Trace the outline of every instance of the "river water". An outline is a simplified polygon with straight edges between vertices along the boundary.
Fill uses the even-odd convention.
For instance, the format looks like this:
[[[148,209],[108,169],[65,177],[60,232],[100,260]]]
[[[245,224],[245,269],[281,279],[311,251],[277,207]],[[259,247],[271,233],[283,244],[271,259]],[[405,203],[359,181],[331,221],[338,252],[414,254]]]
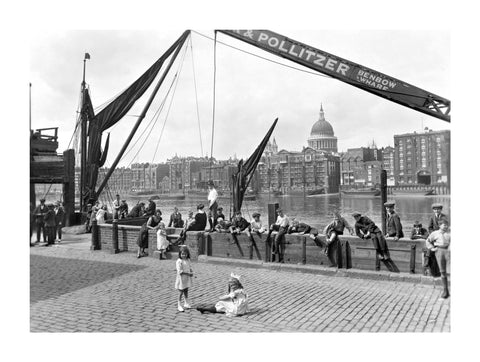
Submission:
[[[267,212],[269,203],[277,203],[289,217],[293,217],[314,227],[322,229],[332,220],[332,212],[338,210],[353,227],[354,220],[351,214],[356,211],[368,216],[380,227],[382,206],[380,197],[350,196],[341,196],[337,194],[309,196],[305,197],[301,194],[278,196],[260,193],[254,201],[243,201],[242,210],[245,219],[250,220],[253,212],[260,212],[264,223],[268,222]],[[441,203],[444,207],[443,212],[450,216],[450,195],[426,196],[413,196],[398,196],[390,199],[396,201],[396,210],[400,217],[407,236],[416,220],[422,222],[424,226],[428,223],[432,211],[430,206],[434,203]],[[184,219],[190,210],[195,212],[197,204],[202,203],[207,204],[207,191],[204,195],[189,195],[183,200],[156,200],[157,207],[162,210],[164,220],[168,220],[173,208],[177,206]],[[121,199],[126,199],[130,209],[141,200],[147,203],[148,196],[137,196],[121,195]],[[224,214],[228,216],[231,206],[231,201],[227,198],[220,198],[218,204],[224,208]],[[50,193],[46,196],[47,203],[60,199],[61,195]],[[111,211],[112,205],[107,203],[108,210]]]
[[[356,211],[368,216],[380,227],[382,206],[380,197],[348,196],[341,196],[337,194],[308,196],[304,197],[302,193],[298,195],[276,196],[265,194],[260,194],[255,201],[244,201],[242,209],[245,219],[250,220],[253,212],[260,212],[264,223],[268,222],[267,213],[269,203],[278,203],[289,217],[293,217],[314,227],[321,229],[332,220],[332,212],[338,210],[353,226],[354,220],[351,214]],[[405,230],[409,232],[416,219],[426,225],[432,212],[431,205],[435,203],[443,203],[445,214],[450,215],[450,195],[428,196],[416,196],[398,196],[391,199],[396,201],[396,210],[400,217]],[[190,210],[195,212],[198,202],[207,205],[206,192],[205,196],[199,195],[189,195],[183,200],[166,200],[156,201],[157,207],[161,209],[165,220],[167,220],[175,205],[185,218]],[[129,209],[140,201],[148,202],[146,196],[120,196],[128,201]],[[228,198],[220,198],[218,204],[224,208],[224,214],[228,216],[232,204]]]

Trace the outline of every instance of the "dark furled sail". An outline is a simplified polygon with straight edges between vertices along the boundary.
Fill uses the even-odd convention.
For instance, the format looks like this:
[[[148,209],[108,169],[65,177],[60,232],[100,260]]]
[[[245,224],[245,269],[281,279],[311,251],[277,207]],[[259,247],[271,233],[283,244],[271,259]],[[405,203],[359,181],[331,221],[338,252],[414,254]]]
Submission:
[[[238,164],[237,169],[232,176],[232,184],[233,212],[240,211],[243,201],[244,195],[260,159],[279,118],[277,118],[272,125],[262,141],[253,153],[244,163],[242,158]]]
[[[99,168],[105,163],[108,151],[108,136],[105,148],[102,153],[101,147],[102,133],[122,119],[135,103],[145,92],[150,86],[157,76],[162,67],[165,62],[177,48],[182,46],[186,38],[190,34],[187,30],[145,73],[96,115],[94,113],[88,89],[84,89],[82,109],[82,117],[87,117],[88,131],[88,140],[86,164],[83,166],[85,170],[85,183],[82,187],[83,206],[96,200],[98,196],[95,192]]]

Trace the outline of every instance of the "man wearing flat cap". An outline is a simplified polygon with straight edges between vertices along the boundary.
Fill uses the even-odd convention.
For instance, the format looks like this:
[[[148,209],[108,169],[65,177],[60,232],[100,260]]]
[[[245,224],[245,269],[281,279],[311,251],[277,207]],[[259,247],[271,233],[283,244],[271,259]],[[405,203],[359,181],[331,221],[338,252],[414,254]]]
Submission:
[[[394,207],[396,202],[392,201],[388,201],[384,203],[386,210],[387,221],[386,226],[387,226],[386,231],[387,237],[391,237],[395,241],[397,241],[404,236],[402,228],[402,224],[401,224],[399,215],[395,211]]]
[[[444,220],[448,222],[448,218],[446,214],[442,213],[443,207],[443,205],[438,203],[433,203],[435,204],[432,204],[433,215],[431,217],[429,221],[428,230],[430,234],[434,231],[439,230],[439,227],[440,221]]]
[[[356,222],[354,228],[357,236],[363,239],[371,239],[376,252],[381,260],[390,260],[389,252],[386,240],[383,235],[380,229],[375,225],[373,221],[357,212],[354,212],[352,215],[355,219]]]
[[[45,242],[47,241],[46,234],[45,226],[44,217],[48,210],[47,206],[45,204],[45,199],[43,198],[41,199],[40,200],[40,205],[38,205],[35,209],[33,214],[34,214],[36,230],[37,235],[36,240],[36,244],[40,243],[40,233],[42,233],[44,243]]]

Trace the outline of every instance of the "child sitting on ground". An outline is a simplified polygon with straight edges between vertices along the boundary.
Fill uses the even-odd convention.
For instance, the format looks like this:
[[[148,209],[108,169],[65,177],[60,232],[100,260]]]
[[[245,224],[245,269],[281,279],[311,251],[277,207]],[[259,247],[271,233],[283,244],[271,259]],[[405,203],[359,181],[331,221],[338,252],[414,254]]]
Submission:
[[[236,316],[240,316],[245,314],[249,312],[248,301],[248,294],[244,290],[242,285],[240,282],[240,276],[233,273],[231,273],[230,278],[228,282],[228,294],[219,297],[220,301],[215,304],[215,306],[205,307],[197,307],[196,309],[202,313],[202,314],[206,312],[213,313],[225,313],[228,317]]]

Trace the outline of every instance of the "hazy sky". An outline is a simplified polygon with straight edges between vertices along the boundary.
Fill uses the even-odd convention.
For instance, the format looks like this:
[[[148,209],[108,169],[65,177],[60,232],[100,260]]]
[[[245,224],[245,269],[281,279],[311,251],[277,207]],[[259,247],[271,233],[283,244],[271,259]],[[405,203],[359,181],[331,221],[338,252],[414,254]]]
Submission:
[[[296,151],[305,146],[313,124],[318,120],[320,107],[322,103],[326,119],[332,124],[340,152],[348,148],[366,146],[374,140],[378,146],[393,145],[393,135],[421,130],[422,126],[437,130],[451,128],[449,123],[402,106],[306,68],[219,33],[215,58],[213,35],[213,29],[194,29],[186,53],[182,51],[170,74],[179,73],[176,85],[171,76],[167,78],[120,164],[126,166],[133,162],[163,162],[176,154],[180,156],[210,154],[212,136],[213,98],[215,88],[215,120],[213,154],[219,160],[235,155],[246,158],[251,154],[275,118],[279,118],[274,136],[280,149]],[[60,127],[60,151],[66,149],[73,133],[79,101],[84,52],[88,52],[92,58],[87,61],[86,81],[90,87],[94,107],[102,106],[138,78],[181,35],[182,30],[160,29],[156,30],[121,30],[45,31],[32,34],[30,46],[30,80],[32,84],[32,128]],[[450,99],[450,40],[448,31],[412,30],[306,30],[280,28],[270,28],[275,32],[381,72],[446,98]],[[112,163],[150,94],[150,89],[123,120],[111,129],[111,144],[107,165]],[[165,94],[171,86],[175,90],[173,98]],[[154,115],[164,101],[164,106],[156,121]],[[268,61],[247,53],[257,54]],[[214,89],[214,67],[216,80]]]

